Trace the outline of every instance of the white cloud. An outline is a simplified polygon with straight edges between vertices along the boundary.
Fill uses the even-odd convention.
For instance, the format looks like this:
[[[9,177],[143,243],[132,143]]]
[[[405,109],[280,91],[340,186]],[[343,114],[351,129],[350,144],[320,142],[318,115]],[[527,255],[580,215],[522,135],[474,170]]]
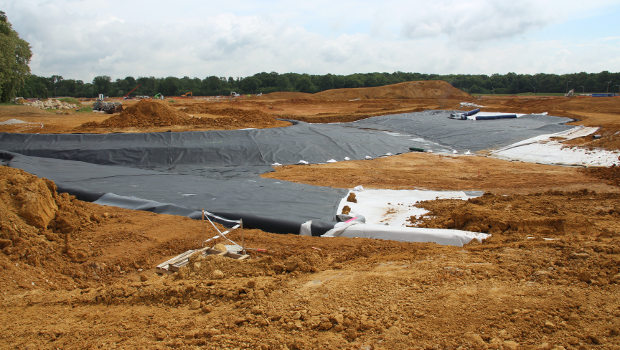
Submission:
[[[163,1],[22,0],[18,1],[0,0],[0,6],[23,38],[31,43],[34,55],[31,64],[32,73],[47,76],[59,74],[65,77],[90,81],[96,75],[109,75],[115,78],[146,76],[245,76],[263,71],[348,74],[356,72],[403,71],[434,73],[534,73],[538,72],[557,73],[583,71],[620,70],[619,51],[615,37],[579,42],[564,38],[540,38],[535,35],[539,30],[569,20],[598,13],[615,2],[598,0],[587,1],[479,0],[459,1],[437,0],[431,3],[424,1],[389,0],[383,2],[346,0],[337,2],[320,0],[298,4],[281,0],[260,2],[241,0],[235,2],[187,1],[173,5]]]

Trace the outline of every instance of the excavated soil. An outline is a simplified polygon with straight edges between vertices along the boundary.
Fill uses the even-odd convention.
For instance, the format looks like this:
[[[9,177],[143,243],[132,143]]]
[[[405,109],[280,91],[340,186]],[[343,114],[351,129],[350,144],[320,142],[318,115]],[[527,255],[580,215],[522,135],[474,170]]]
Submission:
[[[249,124],[254,125],[259,124],[264,127],[288,126],[290,123],[276,120],[271,116],[258,111],[247,111],[233,108],[215,109],[200,105],[188,107],[178,110],[170,106],[165,102],[142,100],[137,103],[128,107],[121,112],[99,123],[95,122],[86,122],[76,129],[83,132],[93,129],[116,130],[130,128],[139,130],[143,129],[179,127],[191,127],[195,129],[236,129],[244,127]],[[185,112],[194,113],[214,114],[218,117],[205,118],[190,116]]]
[[[465,202],[439,201],[422,203],[432,212],[425,223],[466,228],[487,228],[494,235],[483,243],[472,243],[462,248],[364,239],[328,238],[270,234],[256,230],[239,230],[230,234],[230,238],[247,246],[251,259],[239,261],[219,256],[192,256],[190,264],[173,275],[156,275],[153,266],[186,249],[201,247],[201,241],[216,234],[214,229],[204,222],[177,217],[98,206],[56,193],[54,184],[12,168],[0,167],[2,247],[0,254],[1,317],[0,344],[8,348],[252,348],[275,349],[332,348],[352,349],[437,348],[545,349],[614,348],[620,345],[620,300],[618,195],[587,191],[541,193],[529,195],[488,195]]]
[[[292,349],[320,348],[365,349],[591,349],[620,349],[620,244],[618,168],[574,168],[512,162],[476,156],[454,156],[414,153],[386,158],[321,165],[280,167],[267,177],[346,188],[361,184],[368,188],[483,190],[488,194],[465,202],[447,200],[421,203],[429,212],[417,225],[473,229],[493,234],[488,240],[459,247],[362,239],[308,237],[271,234],[256,230],[236,230],[228,237],[247,246],[250,260],[240,261],[216,256],[192,258],[190,264],[174,275],[157,276],[153,267],[177,254],[198,247],[217,232],[210,224],[186,218],[100,206],[57,193],[54,183],[15,169],[0,166],[0,348],[227,348]],[[283,93],[252,98],[174,100],[163,104],[173,115],[192,118],[182,110],[196,110],[194,119],[240,118],[233,114],[250,113],[245,127],[252,127],[252,113],[318,122],[360,119],[372,115],[429,109],[458,109],[461,101],[475,102],[490,110],[513,112],[542,112],[579,119],[575,124],[602,127],[600,139],[585,138],[572,141],[589,147],[619,148],[615,140],[620,130],[620,98],[564,98],[495,96],[476,98],[407,98],[370,96],[366,99],[357,92],[336,93],[325,100],[313,95]],[[73,132],[85,122],[103,123],[110,115],[86,113],[57,114],[24,106],[0,106],[0,121],[16,118],[29,124],[0,125],[0,132]],[[196,130],[195,125],[138,127],[95,127],[86,132]],[[126,111],[138,102],[124,101]]]
[[[143,100],[125,109],[119,114],[113,116],[97,124],[90,124],[88,123],[81,125],[86,128],[91,127],[112,128],[135,127],[153,127],[177,125],[198,125],[203,121],[191,117],[170,107],[164,102]]]
[[[595,177],[600,179],[609,184],[617,187],[620,186],[620,167],[616,166],[610,167],[602,167],[584,168],[583,171],[587,174]]]
[[[429,99],[471,99],[472,96],[444,81],[416,81],[414,82],[405,82],[386,86],[348,89],[335,89],[323,91],[313,95],[316,99],[332,100],[371,99]]]
[[[535,236],[542,235],[549,237],[572,235],[582,235],[594,238],[601,237],[614,237],[620,233],[620,193],[599,193],[585,189],[572,192],[553,191],[529,194],[499,195],[488,194],[465,201],[459,200],[441,200],[420,202],[419,206],[431,211],[419,221],[414,217],[410,218],[411,226],[432,227],[441,227],[487,233],[509,237],[514,236]]]
[[[286,99],[286,100],[293,99],[313,99],[313,94],[301,92],[274,92],[272,93],[267,94],[260,96],[262,97],[261,99],[269,100],[273,100]]]
[[[454,155],[445,155],[415,152],[371,160],[358,160],[316,165],[292,165],[276,167],[274,172],[263,174],[264,177],[316,185],[344,188],[351,188],[358,185],[368,188],[450,190],[470,190],[504,194],[527,193],[555,190],[571,191],[586,188],[598,191],[618,192],[619,167],[607,168],[591,168],[565,167],[519,162],[514,162],[478,156]]]

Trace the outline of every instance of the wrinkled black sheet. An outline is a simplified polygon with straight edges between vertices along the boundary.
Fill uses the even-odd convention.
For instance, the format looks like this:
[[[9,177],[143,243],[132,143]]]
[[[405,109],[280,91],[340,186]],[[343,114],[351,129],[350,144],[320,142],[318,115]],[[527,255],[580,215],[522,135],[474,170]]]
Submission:
[[[408,152],[410,148],[438,151],[490,149],[503,146],[534,136],[566,130],[569,119],[543,116],[528,116],[516,119],[485,121],[465,121],[448,119],[450,111],[431,111],[369,118],[352,123],[310,124],[299,122],[285,128],[174,133],[94,134],[0,134],[0,159],[6,164],[55,181],[61,190],[75,194],[80,198],[98,203],[199,218],[201,208],[225,219],[243,219],[247,226],[260,228],[268,231],[298,233],[301,223],[313,220],[313,235],[322,233],[334,225],[337,206],[346,190],[314,186],[261,178],[259,174],[272,170],[272,163],[294,164],[301,160],[311,163],[321,163],[330,160],[359,159]]]

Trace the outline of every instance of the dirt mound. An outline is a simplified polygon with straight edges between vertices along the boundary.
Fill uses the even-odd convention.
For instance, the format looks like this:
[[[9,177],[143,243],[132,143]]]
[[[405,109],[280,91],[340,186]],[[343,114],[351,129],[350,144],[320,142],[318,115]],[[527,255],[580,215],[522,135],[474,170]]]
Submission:
[[[142,100],[137,103],[125,109],[119,114],[111,117],[99,123],[92,122],[83,124],[82,127],[99,127],[112,128],[135,127],[153,127],[179,125],[200,125],[201,121],[175,109],[169,106],[164,102]]]
[[[265,120],[273,120],[274,117],[262,111],[254,109],[245,109],[229,107],[222,108],[213,106],[209,104],[193,104],[186,107],[182,107],[181,110],[186,113],[203,114],[208,114],[218,116],[232,117],[237,119],[231,119],[231,121]]]
[[[224,129],[235,129],[248,127],[259,128],[281,127],[290,125],[290,123],[285,121],[277,120],[275,116],[269,114],[256,109],[246,109],[230,107],[214,107],[210,104],[192,104],[180,109],[187,113],[199,114],[202,118],[201,119],[204,123]]]
[[[205,228],[199,221],[179,217],[167,216],[161,217],[156,225],[151,225],[157,214],[107,207],[81,201],[65,193],[57,193],[55,184],[49,180],[39,178],[21,170],[0,165],[0,271],[0,289],[5,290],[43,288],[52,290],[70,288],[108,281],[122,275],[125,271],[150,268],[171,255],[199,246],[199,237],[212,236],[213,228]],[[180,238],[175,230],[183,224],[187,225],[185,234]]]
[[[265,94],[259,98],[262,99],[272,100],[279,99],[284,99],[288,100],[293,99],[297,99],[301,100],[308,99],[313,99],[313,95],[309,93],[299,92],[274,92],[272,93]]]
[[[137,103],[125,109],[119,114],[111,117],[99,123],[93,122],[84,123],[78,129],[82,130],[94,128],[105,128],[109,129],[120,128],[149,128],[187,126],[197,129],[235,129],[247,127],[257,127],[262,128],[287,126],[291,123],[277,120],[272,116],[257,110],[247,110],[235,108],[215,108],[200,104],[191,104],[179,110],[170,106],[165,102],[142,100]],[[209,114],[216,117],[194,117],[186,113]]]
[[[413,81],[378,87],[357,88],[349,89],[336,89],[324,91],[314,94],[315,98],[323,100],[341,100],[364,99],[402,99],[421,98],[444,99],[452,99],[456,98],[469,99],[473,97],[461,90],[455,88],[445,81]]]
[[[586,234],[592,237],[603,235],[608,236],[620,231],[620,193],[597,193],[585,190],[570,192],[553,191],[542,193],[509,196],[486,194],[484,196],[466,201],[454,200],[422,201],[419,206],[431,211],[417,225],[424,227],[440,227],[490,233],[496,235],[544,235],[549,237],[579,234]],[[416,222],[416,218],[412,216],[411,221]]]
[[[56,287],[69,282],[63,272],[69,264],[82,262],[89,255],[86,251],[73,247],[73,234],[87,227],[98,224],[103,218],[81,207],[72,196],[57,193],[55,184],[48,180],[39,178],[18,169],[1,166],[0,173],[0,264],[4,270],[12,270],[12,281],[24,280],[16,276],[29,275],[26,279],[32,281],[29,287],[41,284]],[[39,272],[35,276],[31,275],[31,269],[45,267],[47,278],[42,278]],[[10,281],[3,278],[0,283],[5,288]],[[59,275],[52,278],[54,274]]]

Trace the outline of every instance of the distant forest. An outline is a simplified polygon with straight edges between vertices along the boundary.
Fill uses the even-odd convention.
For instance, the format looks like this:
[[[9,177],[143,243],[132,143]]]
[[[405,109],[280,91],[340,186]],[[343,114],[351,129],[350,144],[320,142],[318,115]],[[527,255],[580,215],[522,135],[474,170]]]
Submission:
[[[313,93],[331,89],[381,86],[408,81],[429,80],[445,80],[455,87],[474,94],[564,93],[573,88],[576,93],[589,92],[620,92],[620,73],[602,72],[598,73],[579,73],[558,75],[541,73],[533,75],[511,73],[487,75],[444,75],[400,72],[390,73],[373,73],[342,75],[314,75],[291,73],[280,74],[275,72],[268,73],[264,72],[242,78],[209,76],[203,79],[186,77],[181,78],[173,77],[160,78],[152,77],[129,77],[113,80],[108,76],[97,76],[91,82],[69,79],[65,79],[61,76],[42,77],[34,75],[28,76],[23,86],[16,96],[45,98],[58,96],[79,97],[95,97],[101,93],[107,96],[120,97],[135,89],[130,95],[151,96],[160,93],[166,96],[177,96],[190,92],[197,96],[229,95],[233,92],[245,94],[268,93],[278,91],[293,91]]]

